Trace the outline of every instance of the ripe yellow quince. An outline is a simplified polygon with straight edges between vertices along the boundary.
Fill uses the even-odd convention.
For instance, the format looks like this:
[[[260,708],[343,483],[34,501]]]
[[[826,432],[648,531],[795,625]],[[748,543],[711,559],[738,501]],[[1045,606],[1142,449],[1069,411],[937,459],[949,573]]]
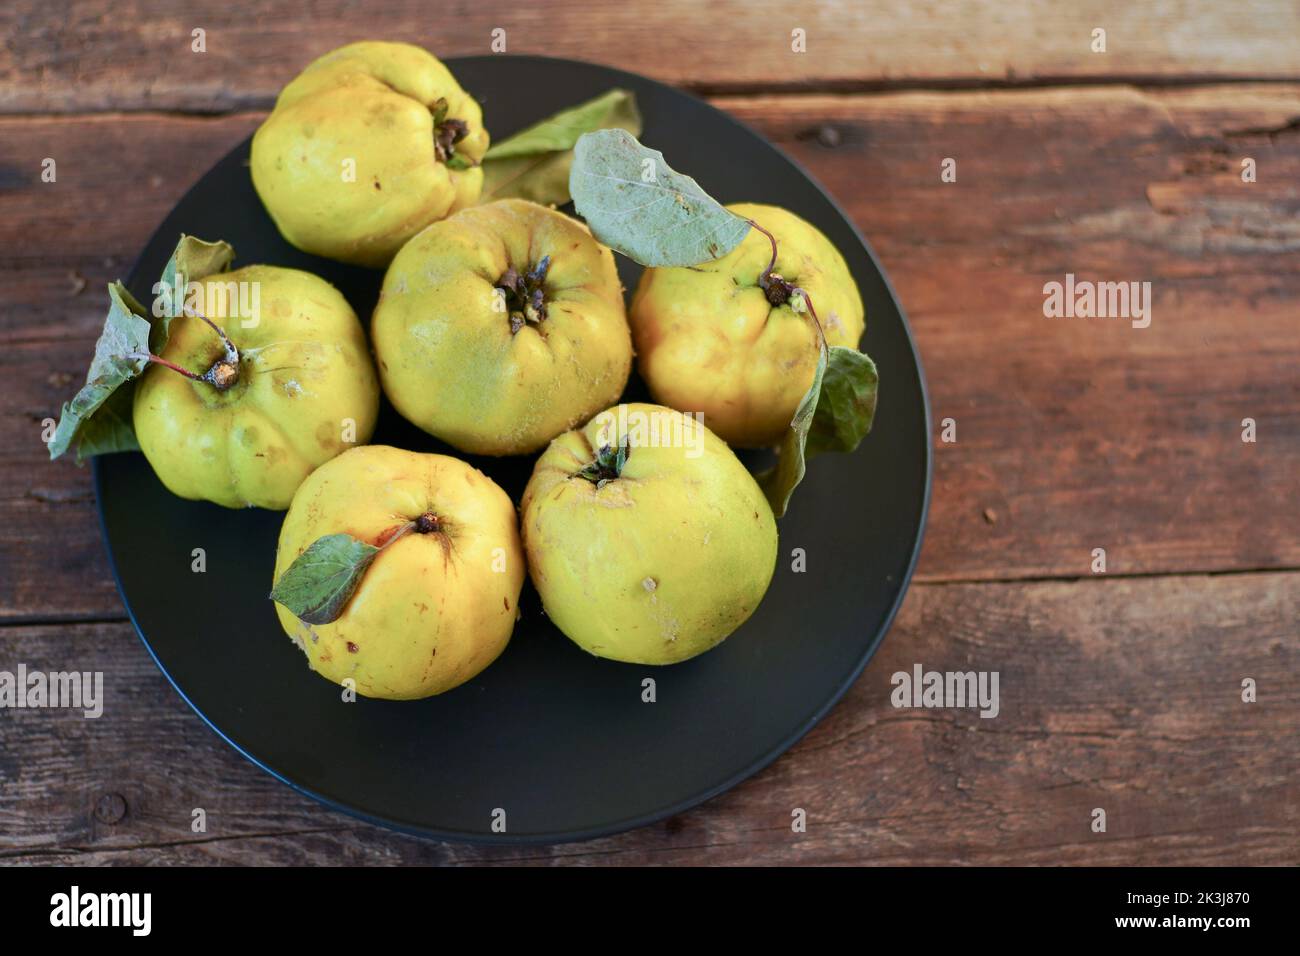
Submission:
[[[596,241],[582,225],[561,213],[524,200],[509,199],[466,209],[425,229],[400,251],[388,270],[372,321],[372,338],[383,388],[397,410],[417,426],[468,453],[493,455],[528,454],[619,398],[631,370],[632,348],[620,284],[611,252]]]
[[[574,642],[596,656],[644,664],[667,664],[687,660],[719,644],[754,612],[772,579],[777,551],[777,530],[771,507],[756,482],[730,449],[695,418],[661,406],[626,403],[602,412],[584,427],[557,437],[538,461],[522,499],[523,535],[530,573],[549,617]]]
[[[330,624],[307,625],[278,602],[275,607],[284,630],[305,653],[313,671],[338,684],[351,677],[360,695],[389,699],[415,699],[442,693],[476,676],[504,651],[513,629],[525,568],[513,503],[491,479],[459,459],[378,445],[350,450],[314,472],[301,486],[284,520],[278,544],[275,581],[315,540],[342,532],[380,549],[341,612]]]
[[[458,84],[448,69],[427,51],[410,44],[372,41],[348,44],[317,59],[283,89],[274,108],[252,139],[251,170],[254,186],[283,237],[300,250],[375,269],[385,266],[400,247],[425,226],[477,201],[483,183],[480,162],[490,143],[478,105]]]
[[[378,386],[360,322],[343,296],[326,281],[304,271],[256,265],[216,274],[198,282],[197,301],[210,304],[205,315],[221,332],[191,314],[171,319],[169,339],[160,357],[181,370],[207,376],[207,381],[194,380],[158,364],[150,365],[138,382],[133,401],[133,419],[137,442],[160,480],[176,495],[232,507],[287,508],[299,484],[318,466],[372,435],[378,409]],[[236,352],[232,363],[225,339]]]
[[[751,229],[742,242],[721,258],[688,268],[646,268],[628,309],[641,373],[656,401],[684,411],[702,413],[709,428],[736,447],[762,447],[778,443],[790,425],[797,406],[813,381],[820,348],[810,315],[794,311],[794,301],[774,305],[758,283],[772,257],[770,241],[759,230]],[[864,309],[859,293],[842,255],[819,230],[796,215],[778,207],[739,202],[726,207],[735,214],[758,223],[777,238],[775,272],[787,282],[806,290],[822,323],[828,344],[856,348],[864,329]]]

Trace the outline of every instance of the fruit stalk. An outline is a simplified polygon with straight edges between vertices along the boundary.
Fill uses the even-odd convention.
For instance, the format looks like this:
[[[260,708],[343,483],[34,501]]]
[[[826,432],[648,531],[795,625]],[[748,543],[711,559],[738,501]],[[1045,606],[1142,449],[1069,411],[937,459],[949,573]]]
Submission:
[[[153,364],[161,365],[190,379],[208,384],[220,391],[225,391],[237,383],[240,372],[240,357],[237,349],[224,330],[217,323],[186,306],[185,315],[200,319],[213,329],[221,340],[224,350],[224,357],[216,362],[204,373],[196,373],[150,352],[138,353],[135,357],[143,358]]]
[[[770,304],[775,307],[785,304],[797,295],[806,306],[814,322],[823,349],[828,348],[825,334],[810,297],[806,290],[787,281],[780,275],[774,272],[778,250],[777,241],[774,235],[752,219],[747,219],[749,224],[768,238],[771,245],[771,256],[767,268],[759,277],[758,284],[764,291]],[[791,305],[794,312],[803,311],[796,305]]]

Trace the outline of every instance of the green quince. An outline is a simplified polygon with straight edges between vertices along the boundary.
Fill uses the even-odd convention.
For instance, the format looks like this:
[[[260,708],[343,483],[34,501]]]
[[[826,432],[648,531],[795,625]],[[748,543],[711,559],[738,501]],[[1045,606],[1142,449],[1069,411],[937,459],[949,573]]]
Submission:
[[[403,244],[427,225],[477,201],[484,180],[480,163],[490,143],[479,107],[438,59],[419,47],[403,43],[369,41],[346,45],[317,59],[283,89],[270,115],[253,136],[251,163],[253,184],[284,239],[304,251],[349,263],[383,268]]]
[[[466,209],[425,229],[402,249],[389,267],[372,321],[372,338],[383,388],[396,409],[414,424],[465,452],[490,455],[529,454],[619,398],[631,372],[632,348],[620,284],[611,251],[596,241],[582,224],[559,212],[524,200],[508,199]]]
[[[734,249],[718,259],[687,268],[646,268],[628,309],[641,373],[655,400],[678,409],[702,413],[710,429],[735,447],[762,447],[777,444],[788,430],[800,401],[813,382],[819,355],[818,333],[806,306],[795,297],[774,303],[759,282],[772,260],[770,239],[754,228]],[[737,203],[726,207],[738,216],[759,223],[774,236],[778,247],[773,274],[804,291],[811,300],[830,346],[856,348],[864,330],[864,306],[843,256],[818,229],[787,210],[761,204]]]
[[[565,433],[553,441],[537,463],[522,500],[523,538],[530,574],[549,617],[569,638],[591,654],[620,661],[654,665],[681,662],[711,649],[735,631],[756,610],[772,579],[777,553],[777,529],[772,510],[759,485],[727,445],[693,416],[650,404],[624,404],[599,413],[583,428]]]
[[[304,271],[254,264],[234,271],[216,273],[198,282],[194,301],[207,303],[202,317],[187,313],[173,319],[160,363],[150,365],[136,384],[132,415],[137,443],[165,487],[181,497],[208,500],[227,507],[287,508],[298,486],[318,466],[356,444],[368,442],[378,414],[378,385],[360,322],[345,298],[325,280]]]
[[[363,696],[398,700],[423,698],[444,692],[473,678],[496,659],[506,647],[514,627],[525,570],[515,508],[506,493],[487,476],[458,458],[370,445],[348,451],[315,471],[300,487],[285,518],[279,538],[275,575],[276,583],[312,545],[329,536],[352,536],[361,548],[374,551],[345,603],[327,623],[307,624],[282,603],[275,604],[282,627],[306,655],[313,671],[338,684],[350,679]]]

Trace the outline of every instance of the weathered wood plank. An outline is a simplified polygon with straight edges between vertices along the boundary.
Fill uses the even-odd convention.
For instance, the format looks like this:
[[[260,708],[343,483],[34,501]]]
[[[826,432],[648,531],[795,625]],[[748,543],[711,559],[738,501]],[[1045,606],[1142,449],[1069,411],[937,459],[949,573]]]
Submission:
[[[957,95],[920,93],[878,97],[777,97],[719,102],[795,155],[838,197],[880,255],[911,318],[927,371],[937,432],[944,418],[956,420],[956,443],[936,442],[936,483],[922,574],[933,579],[1087,574],[1093,548],[1106,548],[1109,570],[1130,573],[1300,566],[1300,541],[1286,503],[1300,499],[1300,359],[1295,327],[1300,275],[1300,88],[1219,88],[1184,91],[1080,90]],[[1151,326],[1139,329],[1124,319],[1049,319],[1044,316],[1044,283],[1065,281],[1067,272],[1090,281],[1151,282]],[[1244,418],[1257,421],[1258,442],[1241,442]],[[941,182],[941,163],[956,160],[957,182]],[[1242,182],[1242,159],[1256,161],[1257,182]]]
[[[90,472],[65,461],[50,463],[41,439],[43,420],[53,417],[80,384],[104,315],[106,282],[125,277],[143,244],[172,205],[218,158],[249,134],[257,118],[246,116],[218,119],[101,116],[79,119],[10,119],[0,122],[0,250],[0,375],[11,383],[0,394],[0,621],[119,617],[124,613],[101,545]],[[57,181],[44,183],[39,172],[44,157],[56,159]]]
[[[936,485],[921,577],[940,580],[1087,575],[1093,548],[1105,547],[1111,573],[1300,567],[1300,542],[1285,506],[1300,493],[1300,390],[1294,304],[1300,296],[1300,138],[1291,122],[1300,112],[1300,85],[1140,93],[1127,89],[724,99],[719,104],[765,131],[828,185],[876,247],[908,310],[926,363],[936,421],[956,419],[957,443],[936,442]],[[0,142],[5,142],[0,250],[0,449],[0,616],[12,619],[120,615],[98,539],[87,471],[45,462],[39,426],[74,389],[102,317],[102,283],[124,272],[152,229],[192,180],[257,125],[257,113],[206,119],[143,115],[0,121]],[[1044,319],[1042,286],[1071,272],[1095,280],[1152,281],[1152,326],[1135,330],[1123,321]],[[39,182],[40,159],[59,157],[58,183]],[[957,183],[939,182],[940,161],[957,158]],[[1240,182],[1240,158],[1257,160],[1258,182]],[[1241,443],[1241,419],[1258,421],[1258,443]]]
[[[887,642],[846,699],[794,750],[754,779],[700,808],[654,827],[587,844],[490,850],[396,836],[317,806],[242,760],[187,710],[125,624],[0,628],[1,667],[103,670],[106,712],[96,721],[65,711],[0,711],[0,860],[48,863],[572,863],[1300,864],[1300,810],[1293,799],[1293,770],[1300,756],[1300,648],[1295,639],[1300,573],[1255,574],[1008,584],[920,585],[914,587]],[[918,663],[927,669],[999,671],[1001,713],[987,720],[970,710],[893,708],[891,676]],[[1240,681],[1247,676],[1258,681],[1259,703],[1242,703]],[[191,811],[207,810],[208,833],[190,832]],[[792,809],[807,811],[807,833],[791,833]],[[1106,809],[1107,832],[1091,832],[1092,810]]]
[[[268,107],[280,87],[311,59],[340,44],[363,38],[406,40],[424,45],[442,56],[489,54],[494,30],[505,29],[506,51],[599,60],[677,84],[708,90],[871,88],[902,84],[970,84],[1101,79],[1141,80],[1251,78],[1300,79],[1300,11],[1287,0],[1224,4],[1215,0],[1169,0],[1139,4],[1108,0],[1064,4],[1050,0],[1009,5],[987,0],[918,0],[907,5],[881,0],[792,5],[781,0],[667,0],[645,5],[605,5],[596,10],[586,0],[554,0],[545,4],[463,4],[436,10],[412,0],[381,5],[340,0],[313,3],[309,9],[262,0],[228,6],[186,2],[91,0],[54,4],[40,0],[15,0],[0,8],[0,30],[10,39],[0,50],[0,112],[163,110],[215,112]],[[792,53],[792,32],[805,30],[806,53]],[[1106,52],[1093,52],[1093,30],[1106,30]],[[192,52],[195,29],[205,30],[205,53]]]

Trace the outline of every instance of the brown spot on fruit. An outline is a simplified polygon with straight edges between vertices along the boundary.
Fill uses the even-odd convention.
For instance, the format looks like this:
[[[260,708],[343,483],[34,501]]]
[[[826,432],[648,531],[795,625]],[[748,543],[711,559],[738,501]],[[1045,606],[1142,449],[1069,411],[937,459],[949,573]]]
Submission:
[[[350,640],[347,644],[347,648],[349,652],[354,654],[359,652],[359,646],[352,642]]]

